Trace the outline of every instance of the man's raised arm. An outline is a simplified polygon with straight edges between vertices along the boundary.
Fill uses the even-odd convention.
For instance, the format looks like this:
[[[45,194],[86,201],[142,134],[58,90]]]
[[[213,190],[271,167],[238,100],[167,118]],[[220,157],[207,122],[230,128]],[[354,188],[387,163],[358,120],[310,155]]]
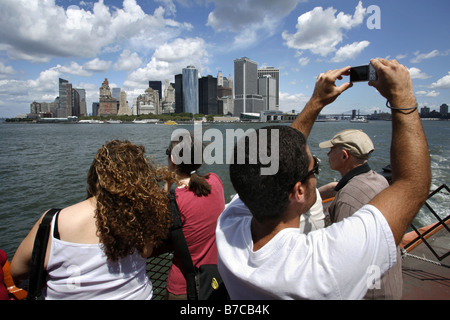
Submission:
[[[322,109],[327,105],[331,103],[343,92],[352,86],[352,83],[348,82],[341,84],[338,88],[335,84],[336,80],[341,80],[343,75],[349,75],[350,66],[348,66],[341,69],[331,70],[325,73],[319,74],[316,82],[314,91],[312,96],[302,111],[291,126],[303,133],[307,139],[314,123],[314,122]]]
[[[378,79],[368,83],[379,91],[388,101],[392,110],[391,166],[393,177],[393,184],[376,196],[369,204],[374,205],[382,212],[390,226],[397,244],[399,244],[406,230],[427,198],[431,181],[431,172],[428,146],[419,115],[417,111],[412,82],[407,68],[396,61],[390,61],[383,59],[374,59],[370,61],[376,70]]]

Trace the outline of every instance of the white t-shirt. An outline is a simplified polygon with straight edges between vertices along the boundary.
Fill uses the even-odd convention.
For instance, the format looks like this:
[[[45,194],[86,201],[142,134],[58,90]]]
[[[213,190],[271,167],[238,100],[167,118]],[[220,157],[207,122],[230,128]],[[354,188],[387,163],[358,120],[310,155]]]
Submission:
[[[236,196],[219,218],[216,231],[216,242],[218,249],[218,267],[231,299],[361,299],[369,287],[386,271],[396,263],[396,245],[387,221],[377,208],[367,205],[362,208],[351,217],[327,227],[304,234],[297,228],[288,228],[281,231],[260,249],[254,252],[250,226],[252,215],[243,202]]]

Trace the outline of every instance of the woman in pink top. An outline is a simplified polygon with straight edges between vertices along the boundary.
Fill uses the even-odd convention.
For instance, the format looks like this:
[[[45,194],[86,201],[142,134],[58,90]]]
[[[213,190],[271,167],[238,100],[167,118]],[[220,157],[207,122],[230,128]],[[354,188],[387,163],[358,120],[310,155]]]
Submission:
[[[175,179],[177,186],[175,193],[176,200],[180,211],[181,219],[183,226],[183,231],[194,266],[198,267],[204,264],[217,264],[217,251],[215,237],[216,222],[225,205],[223,185],[219,177],[213,173],[209,173],[205,175],[200,175],[197,171],[202,165],[202,157],[199,162],[195,157],[194,140],[191,135],[188,143],[177,141],[172,141],[166,152],[168,156],[168,166],[169,170],[175,173]],[[186,280],[182,271],[182,264],[176,253],[168,276],[167,287],[167,299],[187,299],[186,290]],[[184,161],[183,156],[183,152],[190,152],[190,156],[184,155],[192,161]],[[168,191],[170,188],[170,182],[165,185]],[[197,151],[203,151],[200,147]]]

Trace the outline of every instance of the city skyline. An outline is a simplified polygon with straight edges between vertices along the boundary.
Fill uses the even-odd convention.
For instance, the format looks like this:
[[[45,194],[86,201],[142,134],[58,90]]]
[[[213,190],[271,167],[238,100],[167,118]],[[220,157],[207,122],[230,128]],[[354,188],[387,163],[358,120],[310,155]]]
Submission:
[[[234,78],[234,60],[246,57],[258,63],[258,68],[271,66],[279,70],[279,105],[281,111],[300,111],[311,95],[316,77],[319,73],[349,65],[367,64],[374,57],[395,58],[408,67],[412,76],[419,107],[427,106],[432,110],[439,110],[439,106],[450,101],[450,47],[448,41],[448,17],[450,3],[444,0],[418,1],[387,1],[369,0],[365,1],[297,0],[272,1],[236,0],[223,1],[159,0],[154,1],[114,0],[94,1],[58,0],[45,2],[5,0],[0,3],[4,18],[0,22],[0,117],[12,117],[28,113],[32,101],[51,102],[58,96],[58,78],[67,79],[74,88],[84,88],[89,114],[93,102],[98,101],[99,87],[105,78],[109,78],[111,90],[116,87],[125,91],[129,102],[145,91],[150,81],[175,82],[175,76],[189,65],[194,65],[202,76],[216,76],[219,71]],[[375,110],[386,111],[383,100],[375,90],[363,83],[357,83],[334,103],[325,109],[323,113],[338,113],[356,109],[369,113]]]

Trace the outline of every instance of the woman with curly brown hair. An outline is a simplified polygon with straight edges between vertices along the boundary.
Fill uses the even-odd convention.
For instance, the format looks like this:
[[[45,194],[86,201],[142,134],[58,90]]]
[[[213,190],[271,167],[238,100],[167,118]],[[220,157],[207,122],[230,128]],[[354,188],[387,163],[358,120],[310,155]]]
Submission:
[[[156,169],[146,160],[144,147],[135,145],[127,141],[112,140],[99,149],[88,173],[88,196],[86,200],[63,209],[53,217],[44,266],[48,273],[46,287],[41,294],[46,299],[152,299],[152,285],[146,274],[146,258],[150,256],[154,247],[166,236],[171,221],[167,207],[168,201],[166,195],[161,189],[156,179]],[[16,281],[26,278],[28,274],[33,244],[41,217],[19,247],[12,261],[11,273]]]

